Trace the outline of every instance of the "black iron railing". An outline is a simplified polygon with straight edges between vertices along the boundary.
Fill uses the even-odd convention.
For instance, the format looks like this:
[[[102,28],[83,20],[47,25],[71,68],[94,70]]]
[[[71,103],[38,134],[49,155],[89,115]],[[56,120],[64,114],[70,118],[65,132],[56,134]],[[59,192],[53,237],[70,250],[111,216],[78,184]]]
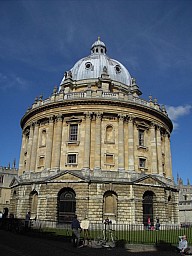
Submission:
[[[142,224],[114,224],[106,225],[102,223],[93,223],[89,222],[88,236],[90,240],[97,240],[101,239],[115,241],[124,241],[125,243],[136,244],[155,244],[164,243],[168,244],[177,245],[178,243],[178,235],[186,235],[190,238],[192,237],[192,224],[184,225],[161,224],[159,230],[155,230],[155,228],[150,230]],[[32,232],[34,231],[54,234],[55,236],[59,235],[60,236],[69,237],[72,235],[71,226],[69,223],[59,223],[55,221],[51,221],[43,220],[35,219],[37,220],[31,220],[29,228]],[[8,230],[15,232],[25,232],[25,219],[10,219],[8,218],[4,220],[0,219],[0,228]],[[81,236],[83,237],[84,233],[82,231]],[[189,243],[190,245],[190,239]]]

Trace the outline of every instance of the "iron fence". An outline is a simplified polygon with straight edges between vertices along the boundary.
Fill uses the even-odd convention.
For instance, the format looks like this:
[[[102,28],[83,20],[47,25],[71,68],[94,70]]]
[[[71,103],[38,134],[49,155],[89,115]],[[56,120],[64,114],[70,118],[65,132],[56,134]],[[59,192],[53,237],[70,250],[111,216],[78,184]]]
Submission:
[[[161,225],[159,230],[151,229],[150,230],[142,224],[114,224],[106,225],[102,223],[91,223],[90,221],[88,232],[88,239],[93,240],[102,239],[116,241],[124,241],[125,243],[136,244],[158,244],[160,243],[176,245],[178,244],[178,236],[185,234],[189,239],[188,240],[189,244],[192,244],[191,237],[192,239],[192,225],[183,225],[161,224]],[[47,233],[50,232],[55,235],[59,234],[61,236],[67,237],[71,237],[72,233],[70,224],[60,223],[55,222],[57,221],[51,221],[41,220],[35,219],[37,220],[31,220],[30,226],[31,230]],[[6,219],[3,224],[0,220],[0,227],[6,229],[13,231],[20,232],[24,231],[24,224],[25,220],[21,219]],[[81,233],[82,239],[84,235],[84,232]]]

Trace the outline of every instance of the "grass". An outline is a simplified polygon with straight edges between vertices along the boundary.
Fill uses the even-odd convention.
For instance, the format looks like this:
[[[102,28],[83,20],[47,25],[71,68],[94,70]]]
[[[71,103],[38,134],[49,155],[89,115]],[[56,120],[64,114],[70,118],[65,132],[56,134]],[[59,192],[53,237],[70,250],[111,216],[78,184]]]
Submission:
[[[112,231],[114,239],[117,240],[123,240],[127,242],[128,243],[137,244],[154,244],[163,243],[161,242],[168,244],[177,245],[178,243],[178,236],[181,235],[186,234],[189,239],[188,240],[189,244],[192,244],[192,241],[189,240],[192,238],[192,228],[183,228],[181,229],[177,228],[179,229],[161,230],[157,231],[139,230],[128,230],[130,231],[120,230]],[[53,233],[57,236],[63,236],[68,237],[72,235],[72,234],[71,230],[63,229],[46,228],[42,230],[45,232],[49,232]],[[90,233],[90,237],[91,239],[95,239],[99,237],[102,238],[103,234],[102,230],[91,230]],[[108,231],[107,234],[108,236]]]

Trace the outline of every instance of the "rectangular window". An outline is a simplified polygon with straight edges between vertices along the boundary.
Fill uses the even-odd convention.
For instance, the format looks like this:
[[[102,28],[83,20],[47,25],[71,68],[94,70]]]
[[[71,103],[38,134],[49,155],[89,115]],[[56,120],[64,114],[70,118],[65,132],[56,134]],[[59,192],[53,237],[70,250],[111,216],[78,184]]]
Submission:
[[[3,183],[4,177],[4,175],[0,175],[0,183]]]
[[[39,166],[44,166],[45,159],[44,156],[40,156],[39,159]]]
[[[139,141],[139,146],[144,146],[144,131],[143,130],[139,130],[138,133],[138,135],[139,139],[138,137]]]
[[[69,133],[69,141],[77,141],[78,137],[78,124],[70,124]]]
[[[77,164],[77,155],[75,154],[68,154],[67,159],[67,163],[70,164]]]
[[[114,159],[112,154],[106,154],[106,164],[114,164]]]
[[[139,158],[139,167],[141,168],[145,168],[146,163],[146,159],[143,158]]]

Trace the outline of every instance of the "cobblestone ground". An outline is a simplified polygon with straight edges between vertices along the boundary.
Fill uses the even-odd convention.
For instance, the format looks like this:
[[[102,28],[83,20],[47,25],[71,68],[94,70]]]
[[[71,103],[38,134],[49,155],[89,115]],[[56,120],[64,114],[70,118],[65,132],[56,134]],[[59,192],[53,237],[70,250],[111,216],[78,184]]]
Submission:
[[[19,234],[7,231],[0,230],[0,256],[65,256],[63,255],[72,256],[76,255],[85,256],[135,256],[139,255],[144,256],[161,256],[180,255],[173,250],[158,250],[149,246],[136,245],[125,248],[121,248],[117,247],[113,248],[94,248],[90,247],[74,248],[69,241],[65,241],[63,237],[57,238],[45,237],[42,235],[35,235],[30,232],[23,234]]]

